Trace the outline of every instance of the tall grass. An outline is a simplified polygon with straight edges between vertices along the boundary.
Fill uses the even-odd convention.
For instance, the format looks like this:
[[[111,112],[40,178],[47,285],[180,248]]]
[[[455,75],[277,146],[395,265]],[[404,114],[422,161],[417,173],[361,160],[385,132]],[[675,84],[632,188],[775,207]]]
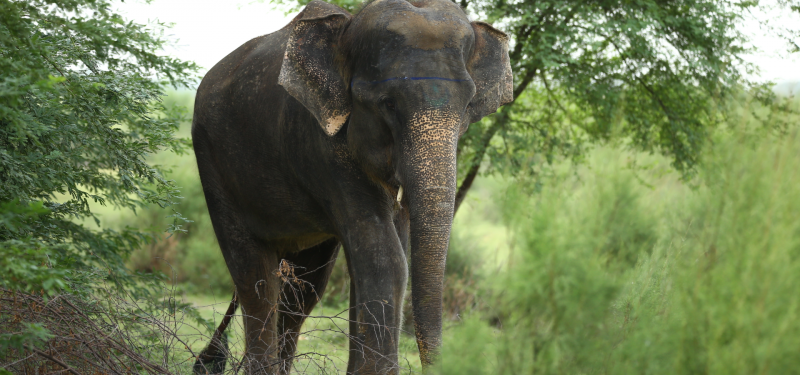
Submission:
[[[591,155],[589,167],[577,175],[559,172],[546,183],[541,195],[527,196],[519,186],[511,188],[503,209],[507,223],[514,232],[512,263],[491,285],[494,305],[491,315],[477,314],[449,331],[445,340],[442,374],[787,374],[800,372],[800,155],[800,135],[796,125],[781,137],[734,132],[716,138],[706,154],[694,190],[657,171],[639,172],[624,168],[627,158],[617,150],[601,149]],[[639,182],[643,178],[652,182],[651,188]]]

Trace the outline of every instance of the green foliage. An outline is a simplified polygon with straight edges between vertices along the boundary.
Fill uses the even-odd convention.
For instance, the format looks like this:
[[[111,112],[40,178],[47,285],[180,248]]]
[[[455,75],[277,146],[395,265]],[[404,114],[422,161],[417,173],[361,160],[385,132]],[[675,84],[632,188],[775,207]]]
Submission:
[[[539,195],[526,196],[524,187],[514,186],[505,199],[506,220],[515,232],[513,261],[493,286],[494,311],[488,315],[477,314],[449,332],[445,339],[442,373],[642,374],[749,373],[780,374],[796,372],[800,359],[792,349],[800,346],[800,298],[795,289],[800,280],[800,222],[795,218],[800,209],[800,130],[795,124],[782,138],[747,129],[753,120],[743,119],[733,132],[716,132],[712,147],[704,153],[698,172],[698,186],[692,190],[680,184],[674,176],[664,176],[663,158],[638,156],[638,160],[657,166],[646,171],[626,168],[632,155],[619,156],[618,151],[603,149],[591,152],[588,165],[576,176],[563,168],[547,179]],[[650,187],[635,182],[642,178],[653,183]]]
[[[102,226],[119,230],[129,226],[146,230],[153,240],[141,244],[127,258],[125,263],[132,270],[147,273],[164,273],[174,281],[183,283],[183,289],[192,292],[208,292],[227,297],[232,293],[233,285],[217,244],[199,177],[193,151],[188,150],[181,154],[162,152],[147,156],[146,160],[150,165],[157,166],[168,174],[175,193],[181,198],[165,209],[157,203],[150,203],[138,210],[112,210],[95,204],[96,212]],[[194,99],[193,93],[186,90],[171,90],[163,98],[164,113],[175,113],[180,110],[191,109]],[[186,117],[175,118],[178,136],[189,136],[191,123]],[[177,211],[180,225],[180,231],[164,231],[176,222]]]
[[[473,125],[461,143],[462,169],[482,163],[484,151],[491,162],[486,172],[500,172],[514,176],[534,173],[555,154],[575,158],[581,154],[580,146],[587,141],[621,141],[636,149],[661,153],[671,158],[673,166],[687,176],[692,174],[710,130],[722,121],[719,106],[732,98],[744,83],[743,73],[750,68],[741,59],[746,41],[738,26],[758,6],[754,3],[702,0],[672,2],[654,1],[598,1],[586,2],[525,0],[521,1],[489,0],[472,1],[464,0],[461,5],[505,31],[514,40],[510,55],[515,78],[515,103],[493,118]],[[796,37],[799,30],[780,30]],[[500,138],[493,141],[495,131]]]
[[[509,328],[505,341],[499,342],[497,364],[500,373],[572,373],[583,367],[591,368],[595,359],[592,354],[600,350],[605,343],[597,338],[603,335],[602,325],[621,285],[608,272],[635,265],[639,256],[650,251],[655,237],[654,220],[643,212],[635,181],[631,175],[610,176],[601,165],[583,182],[594,188],[578,192],[563,188],[571,181],[549,183],[534,199],[528,198],[524,189],[512,191],[506,198],[508,219],[516,232],[515,250],[520,252],[501,287],[502,325]],[[530,205],[518,205],[528,200],[532,201]]]
[[[170,176],[175,182],[183,199],[174,207],[192,221],[183,224],[184,231],[180,233],[162,233],[156,236],[157,240],[142,246],[141,250],[133,253],[128,261],[128,265],[135,270],[146,272],[160,271],[173,277],[176,281],[184,283],[189,291],[205,292],[210,290],[219,295],[229,296],[233,290],[233,284],[218,246],[200,182],[193,153],[183,156],[159,155],[151,159],[172,170]],[[154,204],[145,210],[141,210],[135,215],[128,213],[117,219],[115,224],[132,223],[138,227],[158,229],[164,228],[173,221],[168,212]]]
[[[331,3],[343,8],[352,13],[357,12],[365,2],[361,0],[339,0],[335,1],[328,1]],[[298,11],[312,1],[310,0],[298,0],[296,1],[280,1],[277,3],[283,5],[288,6],[287,11]]]
[[[656,227],[657,219],[644,213],[645,208],[640,204],[642,192],[639,188],[639,182],[629,175],[621,175],[606,165],[597,165],[593,175],[584,182],[596,186],[588,195],[589,205],[582,205],[580,209],[592,211],[596,213],[588,222],[582,225],[584,229],[588,229],[586,246],[592,248],[596,255],[609,267],[628,268],[635,265],[642,253],[649,254],[657,239]],[[614,155],[610,153],[606,156],[613,161]],[[576,214],[576,220],[582,214]]]
[[[40,324],[36,323],[22,323],[22,332],[10,334],[6,333],[0,334],[0,352],[5,353],[7,350],[12,348],[22,350],[24,346],[41,346],[41,343],[53,337],[52,336],[47,329]]]
[[[148,155],[164,150],[182,153],[189,142],[172,136],[183,113],[165,108],[161,102],[164,84],[189,85],[194,81],[195,65],[157,54],[166,41],[157,36],[162,25],[146,26],[128,22],[112,11],[106,0],[78,0],[60,1],[38,0],[0,1],[0,181],[0,269],[4,273],[0,285],[4,289],[53,294],[67,291],[90,299],[97,292],[96,285],[107,283],[137,299],[151,295],[154,286],[147,287],[124,267],[124,259],[134,250],[151,239],[151,235],[134,228],[96,229],[82,223],[86,221],[99,221],[92,209],[94,203],[130,211],[151,204],[167,208],[180,196],[174,183],[164,178],[161,170],[146,161]],[[177,215],[169,230],[180,231],[181,215]],[[24,340],[18,337],[3,337],[0,346],[10,345],[5,339]],[[33,338],[46,336],[31,333]]]

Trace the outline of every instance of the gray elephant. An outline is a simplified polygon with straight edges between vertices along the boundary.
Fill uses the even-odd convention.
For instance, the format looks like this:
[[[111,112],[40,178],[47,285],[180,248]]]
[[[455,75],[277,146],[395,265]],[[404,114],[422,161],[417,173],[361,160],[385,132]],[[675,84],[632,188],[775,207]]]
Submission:
[[[245,367],[246,372],[289,373],[302,323],[323,293],[339,249],[343,245],[351,278],[348,374],[399,373],[397,354],[410,251],[413,315],[416,338],[423,366],[433,363],[441,343],[443,278],[456,192],[456,143],[468,126],[512,100],[512,80],[506,35],[483,22],[471,22],[458,6],[447,0],[375,0],[353,15],[338,7],[314,0],[285,28],[247,42],[210,69],[197,90],[192,135],[202,184],[219,245],[235,285],[236,296],[209,346],[199,355],[195,370],[216,372],[224,369],[223,332],[237,306],[241,306],[246,336]],[[281,279],[293,270],[305,287]]]

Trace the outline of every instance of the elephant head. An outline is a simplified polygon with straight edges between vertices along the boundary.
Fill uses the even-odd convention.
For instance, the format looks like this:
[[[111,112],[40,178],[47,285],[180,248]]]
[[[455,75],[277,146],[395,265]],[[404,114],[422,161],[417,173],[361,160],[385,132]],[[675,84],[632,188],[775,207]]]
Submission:
[[[317,1],[310,3],[296,22],[286,47],[279,83],[314,115],[322,129],[329,136],[345,136],[352,154],[371,178],[390,189],[403,187],[409,212],[413,311],[417,341],[423,364],[431,364],[441,340],[442,296],[445,262],[453,216],[456,187],[456,152],[458,140],[468,126],[512,100],[512,80],[506,35],[485,23],[471,22],[458,6],[447,0],[377,0],[370,3],[354,16],[334,6]]]

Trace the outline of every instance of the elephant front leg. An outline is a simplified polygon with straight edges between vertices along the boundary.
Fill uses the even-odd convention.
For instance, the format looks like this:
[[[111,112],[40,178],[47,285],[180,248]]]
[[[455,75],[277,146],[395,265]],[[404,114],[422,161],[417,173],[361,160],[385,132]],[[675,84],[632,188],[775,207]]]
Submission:
[[[408,274],[407,263],[401,244],[393,225],[362,228],[357,235],[347,236],[344,242],[351,277],[350,336],[350,350],[347,374],[398,374],[400,369],[398,363],[398,349],[400,330],[402,319],[402,306]]]

